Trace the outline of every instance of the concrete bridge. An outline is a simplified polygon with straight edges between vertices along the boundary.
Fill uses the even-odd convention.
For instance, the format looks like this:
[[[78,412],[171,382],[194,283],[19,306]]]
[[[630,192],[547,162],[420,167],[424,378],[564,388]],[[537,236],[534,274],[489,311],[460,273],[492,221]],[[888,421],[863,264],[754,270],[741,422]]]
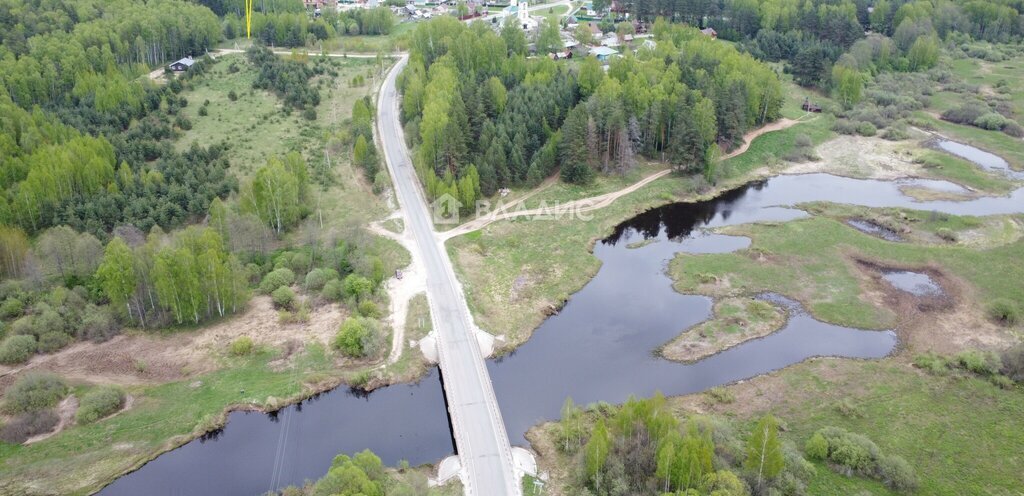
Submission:
[[[478,340],[479,331],[473,323],[462,289],[457,280],[442,242],[435,234],[431,209],[427,204],[406,146],[399,117],[399,96],[394,82],[409,58],[405,54],[392,68],[382,86],[378,98],[377,128],[387,165],[394,181],[396,196],[403,213],[405,228],[411,231],[415,244],[413,256],[422,262],[427,277],[427,295],[434,327],[437,357],[442,373],[446,398],[458,453],[457,462],[447,459],[442,468],[457,472],[463,482],[466,494],[482,496],[519,495],[521,471],[516,469],[516,460],[525,458],[522,453],[513,454]]]

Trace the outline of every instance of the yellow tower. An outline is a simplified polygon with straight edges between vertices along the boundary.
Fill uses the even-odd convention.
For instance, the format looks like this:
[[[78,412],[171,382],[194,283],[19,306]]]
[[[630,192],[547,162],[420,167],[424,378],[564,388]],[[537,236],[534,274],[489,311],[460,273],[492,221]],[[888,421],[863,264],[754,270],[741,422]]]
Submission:
[[[245,0],[246,31],[247,39],[251,39],[251,23],[253,11],[253,6],[254,0]]]

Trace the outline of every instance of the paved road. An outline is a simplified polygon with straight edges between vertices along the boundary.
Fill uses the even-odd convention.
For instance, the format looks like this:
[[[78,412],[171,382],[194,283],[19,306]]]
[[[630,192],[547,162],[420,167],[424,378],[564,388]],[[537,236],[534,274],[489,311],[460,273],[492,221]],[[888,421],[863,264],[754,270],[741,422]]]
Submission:
[[[461,287],[457,282],[446,252],[435,236],[431,213],[425,201],[406,147],[398,114],[398,97],[395,80],[408,60],[404,55],[390,72],[381,89],[378,101],[378,130],[383,146],[386,162],[393,178],[399,203],[405,214],[406,228],[412,230],[427,277],[427,295],[438,342],[439,360],[444,382],[445,392],[463,473],[466,494],[482,496],[519,495],[521,486],[516,479],[510,445],[482,354],[474,336],[474,329]]]

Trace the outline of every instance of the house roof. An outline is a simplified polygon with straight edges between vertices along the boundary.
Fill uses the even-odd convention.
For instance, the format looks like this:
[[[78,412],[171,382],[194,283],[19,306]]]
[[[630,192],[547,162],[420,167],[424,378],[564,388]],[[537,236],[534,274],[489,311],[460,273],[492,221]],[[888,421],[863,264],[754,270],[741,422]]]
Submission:
[[[706,35],[716,35],[717,33],[714,29],[709,27],[710,28],[705,28],[701,30],[702,33]]]
[[[606,46],[597,46],[599,47],[594,47],[590,49],[590,54],[597,56],[606,56],[620,53],[618,51]]]
[[[190,67],[195,63],[194,59],[190,56],[181,59],[170,64],[170,65],[181,64],[187,66],[185,67]]]

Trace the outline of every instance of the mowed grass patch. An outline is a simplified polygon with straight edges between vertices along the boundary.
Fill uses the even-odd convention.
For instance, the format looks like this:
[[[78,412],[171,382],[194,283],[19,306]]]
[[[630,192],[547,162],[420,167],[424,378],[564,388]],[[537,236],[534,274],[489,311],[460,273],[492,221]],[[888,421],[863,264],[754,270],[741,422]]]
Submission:
[[[765,166],[782,165],[791,165],[787,162],[783,162],[782,158],[791,153],[795,147],[796,137],[802,135],[808,136],[814,146],[823,143],[834,135],[831,129],[834,118],[831,114],[818,114],[807,118],[799,123],[785,129],[763,134],[754,139],[750,146],[744,153],[723,161],[718,166],[720,177],[727,178],[741,177],[751,173],[757,169]]]
[[[1020,469],[1024,456],[1019,448],[1024,442],[1024,395],[1020,389],[1004,390],[983,379],[971,377],[938,377],[926,375],[897,359],[870,361],[821,359],[794,365],[780,372],[727,388],[738,398],[734,404],[710,406],[717,413],[729,414],[751,423],[762,414],[770,412],[782,419],[787,428],[782,436],[800,447],[820,428],[834,426],[865,435],[878,444],[884,454],[904,457],[914,469],[921,484],[916,494],[940,495],[991,494],[1016,494],[1024,484],[1024,473]],[[878,482],[860,477],[848,477],[837,473],[824,463],[816,463],[816,471],[808,487],[808,495],[849,495],[864,490],[876,495],[895,494]],[[683,397],[672,401],[687,402],[697,398]]]
[[[0,494],[90,494],[121,474],[140,465],[157,454],[217,425],[226,405],[265,406],[270,396],[279,400],[296,397],[308,392],[307,383],[320,383],[339,376],[331,357],[322,346],[310,346],[294,359],[294,366],[282,372],[275,372],[267,364],[278,356],[276,351],[263,351],[254,356],[233,359],[220,370],[183,381],[148,387],[131,387],[126,390],[136,398],[131,408],[107,419],[83,426],[76,425],[49,439],[27,446],[0,443],[0,465],[4,473]]]
[[[732,234],[749,236],[752,240],[750,248],[733,253],[700,255],[679,254],[670,264],[670,274],[677,290],[687,293],[699,293],[719,296],[774,291],[799,299],[818,319],[835,324],[873,329],[890,328],[895,324],[896,316],[891,309],[878,307],[862,297],[861,280],[855,272],[852,259],[859,257],[885,264],[904,266],[940,265],[978,289],[979,305],[1001,297],[1024,303],[1024,288],[1018,282],[1024,278],[1024,267],[1018,262],[1024,255],[1024,242],[1019,241],[985,250],[956,245],[927,245],[888,242],[862,233],[835,219],[816,216],[779,224],[755,224],[729,227],[722,231]],[[947,223],[957,222],[958,216],[944,216]]]

